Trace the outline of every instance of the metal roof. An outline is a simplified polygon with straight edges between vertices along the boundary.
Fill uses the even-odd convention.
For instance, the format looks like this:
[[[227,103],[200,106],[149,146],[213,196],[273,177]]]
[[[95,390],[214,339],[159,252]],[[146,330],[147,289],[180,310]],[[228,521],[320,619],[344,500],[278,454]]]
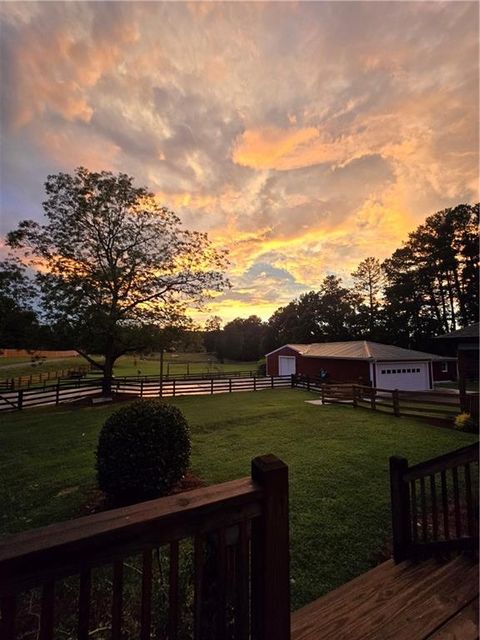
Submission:
[[[477,322],[452,332],[443,335],[437,336],[436,340],[437,339],[463,338],[479,338],[479,331],[480,323]]]
[[[383,344],[370,341],[360,340],[356,341],[335,342],[304,344],[292,344],[284,345],[306,357],[316,357],[346,359],[354,359],[376,361],[401,361],[424,360],[437,360],[441,361],[450,360],[455,360],[455,358],[448,358],[434,354],[401,348],[396,346]]]

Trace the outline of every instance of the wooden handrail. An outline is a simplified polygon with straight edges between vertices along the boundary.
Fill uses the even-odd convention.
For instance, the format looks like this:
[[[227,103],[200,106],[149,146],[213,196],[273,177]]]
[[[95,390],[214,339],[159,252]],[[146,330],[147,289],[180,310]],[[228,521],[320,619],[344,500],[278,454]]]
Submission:
[[[390,458],[390,477],[393,539],[393,554],[396,562],[400,562],[410,557],[430,555],[455,550],[475,550],[478,539],[478,497],[476,492],[479,457],[478,444],[473,444],[409,467],[407,459],[395,456]]]
[[[424,477],[465,464],[473,462],[478,462],[479,458],[479,448],[478,443],[474,443],[448,453],[415,465],[409,467],[407,472],[404,474],[403,479],[406,482]]]
[[[138,595],[141,600],[141,639],[150,638],[152,625],[152,550],[166,547],[169,554],[168,605],[168,637],[177,638],[179,619],[179,542],[191,537],[194,551],[189,581],[193,589],[193,619],[195,638],[226,637],[227,626],[233,621],[242,638],[250,637],[256,640],[290,640],[290,600],[288,510],[288,467],[275,456],[269,455],[253,459],[251,477],[232,481],[92,515],[3,538],[0,542],[0,639],[15,640],[19,609],[17,595],[28,589],[41,587],[40,638],[54,639],[55,596],[58,580],[71,576],[79,576],[78,596],[69,596],[71,607],[77,606],[79,637],[88,639],[91,620],[90,612],[91,585],[95,567],[113,567],[113,582],[104,588],[111,589],[111,637],[121,638],[124,617],[123,607],[128,604],[122,594],[125,561],[132,556],[142,555],[141,583]]]
[[[45,581],[46,575],[51,579],[77,573],[80,569],[110,562],[116,559],[199,533],[205,533],[221,526],[228,526],[260,515],[262,491],[250,478],[245,478],[180,494],[86,516],[7,537],[0,540],[0,595],[35,586]]]

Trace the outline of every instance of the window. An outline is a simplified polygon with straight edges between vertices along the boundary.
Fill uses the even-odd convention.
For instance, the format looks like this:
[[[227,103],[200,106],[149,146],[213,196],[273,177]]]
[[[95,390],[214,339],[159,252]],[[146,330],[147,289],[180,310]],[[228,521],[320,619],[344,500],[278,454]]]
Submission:
[[[387,372],[385,370],[381,370],[381,373],[384,374]]]
[[[448,371],[448,363],[446,362],[442,362],[441,372],[443,373],[447,373]]]
[[[417,368],[416,371],[419,372],[420,372],[420,368]]]
[[[387,370],[387,374],[390,374],[391,372],[391,370]]]
[[[407,369],[407,373],[410,373],[411,371],[411,369]]]
[[[402,369],[402,373],[406,373],[406,369]]]

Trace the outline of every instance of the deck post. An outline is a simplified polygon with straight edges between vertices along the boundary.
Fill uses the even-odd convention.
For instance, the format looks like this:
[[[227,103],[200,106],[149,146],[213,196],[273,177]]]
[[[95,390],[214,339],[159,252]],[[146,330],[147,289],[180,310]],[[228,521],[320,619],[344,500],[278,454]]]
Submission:
[[[295,374],[291,374],[291,388],[294,388],[295,386]]]
[[[408,462],[406,458],[395,456],[391,456],[390,461],[391,508],[392,515],[393,553],[395,564],[401,562],[407,558],[408,548],[411,542],[410,511],[410,502],[409,485],[402,479],[408,468]]]
[[[352,404],[354,408],[357,408],[358,406],[357,393],[357,389],[356,385],[352,385]]]
[[[288,504],[288,466],[272,454],[253,459],[251,473],[253,481],[263,488],[263,515],[252,522],[252,640],[290,640],[290,588],[289,565],[289,527]]]

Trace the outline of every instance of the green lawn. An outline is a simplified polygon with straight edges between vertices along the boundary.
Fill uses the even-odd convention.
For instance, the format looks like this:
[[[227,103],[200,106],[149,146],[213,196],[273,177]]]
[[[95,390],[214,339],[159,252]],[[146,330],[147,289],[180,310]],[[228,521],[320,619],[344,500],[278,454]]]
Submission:
[[[188,373],[211,373],[237,371],[256,371],[258,364],[255,362],[233,362],[219,363],[213,355],[205,353],[181,353],[177,354],[167,353],[164,356],[164,375],[180,375]],[[160,366],[159,355],[157,358],[150,356],[146,358],[142,358],[133,356],[123,356],[117,360],[115,367],[115,375],[119,376],[132,375],[159,375]]]
[[[32,362],[31,359],[9,358],[4,358],[0,359],[0,379],[38,374],[50,371],[59,371],[63,369],[72,368],[88,364],[86,360],[78,356],[59,359],[45,359]]]
[[[465,445],[475,440],[475,436],[428,425],[411,418],[400,418],[342,406],[316,406],[305,403],[313,394],[297,390],[276,390],[228,395],[178,398],[173,403],[183,410],[191,424],[193,445],[192,470],[210,484],[249,475],[250,461],[254,456],[271,452],[283,459],[290,468],[291,540],[291,566],[293,607],[297,608],[374,565],[390,536],[388,457],[393,454],[405,455],[414,463]],[[114,406],[86,408],[63,407],[27,411],[2,416],[0,432],[0,477],[1,533],[14,532],[76,516],[95,485],[94,456],[99,428]]]

